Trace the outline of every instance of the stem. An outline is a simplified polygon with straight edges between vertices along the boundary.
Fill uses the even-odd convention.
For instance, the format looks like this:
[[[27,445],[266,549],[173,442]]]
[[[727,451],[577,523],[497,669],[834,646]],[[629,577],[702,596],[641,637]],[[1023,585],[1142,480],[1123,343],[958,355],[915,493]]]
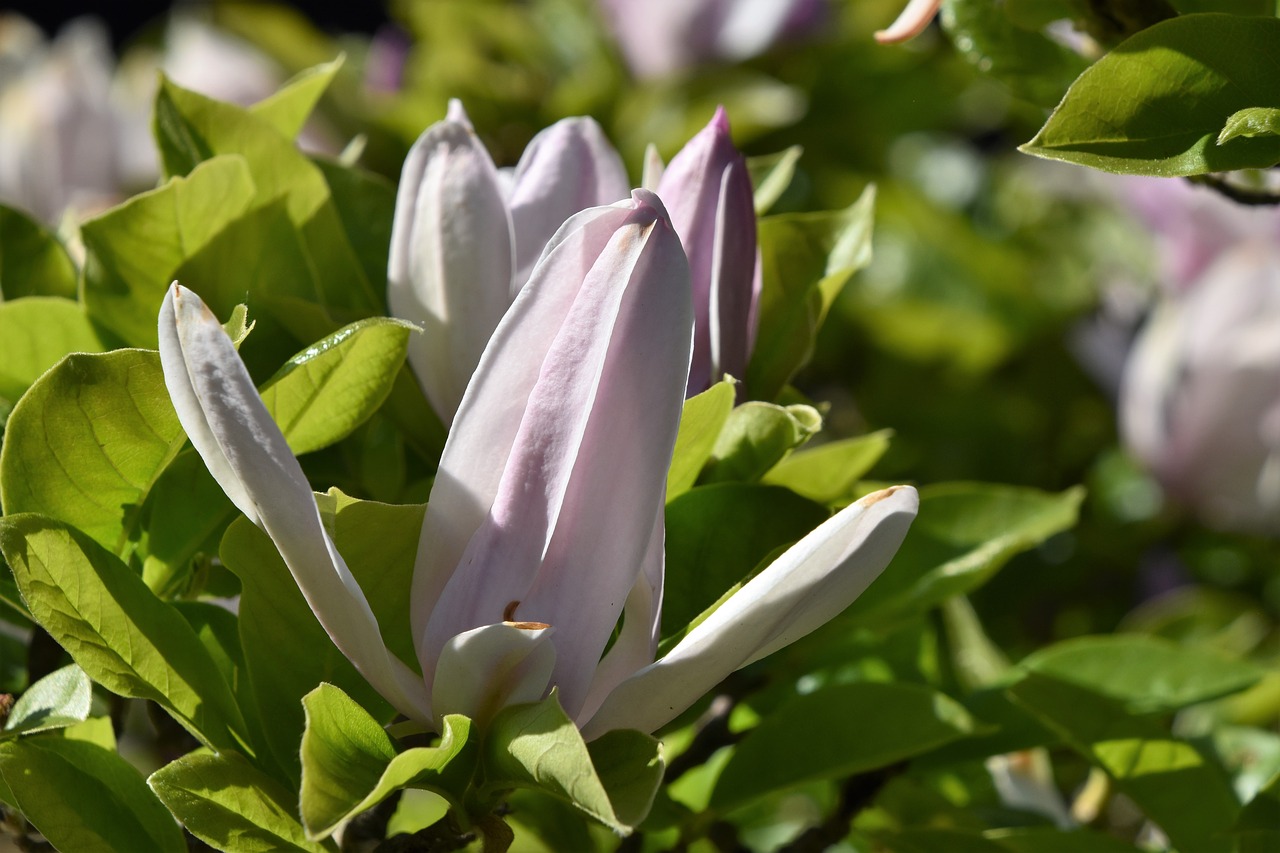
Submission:
[[[1239,204],[1249,206],[1269,206],[1280,205],[1280,193],[1258,190],[1247,189],[1231,183],[1222,177],[1214,175],[1199,175],[1186,178],[1189,182],[1207,187],[1229,199]]]

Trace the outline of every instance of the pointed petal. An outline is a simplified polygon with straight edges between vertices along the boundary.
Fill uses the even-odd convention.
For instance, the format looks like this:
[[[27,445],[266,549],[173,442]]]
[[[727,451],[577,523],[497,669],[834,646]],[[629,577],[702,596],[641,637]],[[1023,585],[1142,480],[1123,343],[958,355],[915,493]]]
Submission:
[[[456,635],[445,644],[436,667],[432,691],[433,707],[438,718],[448,714],[462,714],[474,720],[486,721],[505,705],[537,701],[545,695],[555,662],[555,649],[550,640],[554,629],[537,623],[502,622],[476,628]]]
[[[424,326],[424,333],[411,339],[408,359],[428,399],[445,424],[450,423],[487,340],[510,304],[510,285],[514,262],[510,220],[501,183],[489,154],[476,137],[459,103],[451,102],[449,117],[427,129],[413,146],[405,162],[397,195],[388,268],[388,305],[393,315]]]
[[[655,196],[640,189],[626,206],[587,211],[565,225],[497,333],[459,413],[486,424],[509,418],[502,440],[473,445],[459,428],[451,433],[424,522],[424,543],[451,539],[456,567],[430,617],[422,660],[426,668],[450,635],[489,621],[517,601],[519,618],[548,623],[557,627],[555,681],[570,715],[583,700],[592,674],[640,569],[653,532],[654,513],[663,503],[665,480],[680,414],[691,332],[687,269],[679,242]],[[455,474],[457,462],[469,467],[475,477],[470,495]],[[469,521],[446,526],[445,512],[474,507]],[[419,565],[440,559],[438,546],[423,545]],[[457,451],[465,445],[482,460],[463,460]],[[425,600],[415,588],[415,607]]]
[[[757,240],[752,188],[744,159],[732,144],[727,116],[721,106],[707,126],[688,142],[668,165],[658,185],[658,193],[671,212],[671,218],[690,261],[695,317],[695,336],[688,394],[703,391],[725,371],[720,364],[741,365],[735,375],[741,379],[746,361],[746,348],[751,336],[748,328]]]
[[[545,245],[564,221],[574,214],[591,207],[612,204],[629,197],[630,186],[622,159],[594,119],[588,117],[565,118],[538,133],[525,150],[516,169],[510,204],[516,247],[516,270],[512,285],[516,291],[526,282]]]
[[[312,610],[335,643],[371,684],[405,715],[424,721],[431,719],[424,683],[387,650],[368,602],[326,533],[311,488],[276,424],[272,420],[228,336],[200,299],[191,291],[174,284],[166,296],[160,314],[161,360],[168,386],[181,422],[207,465],[235,503],[271,537]]]
[[[941,4],[941,0],[911,0],[893,23],[888,28],[875,32],[875,40],[881,44],[890,44],[908,41],[923,32],[933,20]]]
[[[641,187],[656,192],[666,167],[657,148],[653,143],[649,143],[646,147],[643,164],[643,169]]]
[[[588,740],[617,727],[653,731],[679,714],[731,672],[762,658],[809,633],[844,610],[883,570],[899,547],[918,508],[918,496],[913,488],[899,485],[865,497],[829,519],[776,560],[691,631],[669,654],[619,685],[582,730]]]

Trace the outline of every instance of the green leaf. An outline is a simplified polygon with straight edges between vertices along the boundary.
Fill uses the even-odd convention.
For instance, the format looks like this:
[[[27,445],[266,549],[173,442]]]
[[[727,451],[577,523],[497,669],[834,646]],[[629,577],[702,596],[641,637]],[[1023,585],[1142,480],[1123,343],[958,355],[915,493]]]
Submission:
[[[922,612],[957,594],[967,593],[986,582],[1012,557],[1075,525],[1084,492],[1079,486],[1054,495],[1028,488],[976,483],[949,483],[920,488],[920,512],[891,566],[851,607],[849,613],[880,618],[896,618]]]
[[[658,741],[642,733],[623,730],[608,733],[587,746],[573,722],[566,716],[554,694],[541,702],[508,707],[498,714],[489,726],[483,746],[485,778],[492,789],[516,786],[533,788],[565,800],[618,833],[627,836],[648,812],[663,776],[664,766]]]
[[[10,300],[32,296],[47,296],[74,299],[77,291],[77,270],[62,244],[52,232],[24,213],[5,205],[0,205],[0,300]]]
[[[85,301],[91,317],[132,346],[157,347],[157,314],[165,292],[184,264],[211,244],[237,219],[250,210],[256,192],[246,161],[240,157],[220,157],[198,166],[185,177],[173,178],[159,188],[143,193],[81,225],[86,254]],[[213,309],[229,308],[214,300]],[[203,298],[209,288],[198,287]]]
[[[848,504],[856,497],[858,483],[888,449],[892,430],[882,430],[867,435],[831,442],[815,447],[802,449],[784,458],[764,475],[762,482],[786,487],[810,500],[830,505]]]
[[[302,741],[301,812],[310,839],[328,838],[341,822],[380,803],[397,790],[407,787],[424,788],[444,795],[456,805],[461,805],[475,768],[479,743],[471,736],[472,722],[461,715],[446,715],[440,740],[436,746],[411,748],[397,754],[395,744],[382,727],[363,708],[334,685],[321,684],[303,698],[307,725]]]
[[[746,160],[754,190],[754,206],[757,216],[763,215],[776,204],[792,183],[797,164],[803,152],[802,146],[795,145],[775,154],[751,157]]]
[[[827,509],[780,487],[725,482],[696,488],[666,504],[666,567],[662,617],[662,637],[680,633],[686,626],[752,573],[764,560],[781,547],[797,541],[829,517]]]
[[[242,156],[252,177],[257,205],[282,201],[319,286],[323,306],[331,310],[345,309],[357,312],[357,317],[384,313],[384,296],[373,288],[355,253],[322,171],[297,149],[291,137],[281,134],[268,120],[249,111],[210,99],[185,89],[162,77],[157,95],[155,128],[164,170],[169,175],[186,174],[198,163],[218,155],[234,154]]]
[[[41,736],[0,743],[0,794],[12,794],[12,803],[57,849],[79,853],[117,853],[121,851],[149,851],[183,853],[187,850],[180,828],[147,788],[137,770],[117,754],[87,741]]]
[[[1280,108],[1280,94],[1271,65],[1258,59],[1280,55],[1280,19],[1216,14],[1198,14],[1175,17],[1152,26],[1124,41],[1082,74],[1036,136],[1019,149],[1033,155],[1076,163],[1111,172],[1165,176],[1182,176],[1250,168],[1267,168],[1280,162],[1280,138],[1271,135],[1234,139],[1224,146],[1217,141],[1231,119],[1242,111]]]
[[[150,490],[143,508],[144,524],[147,530],[142,566],[142,575],[148,586],[164,599],[178,594],[186,588],[192,563],[201,554],[215,555],[222,533],[239,512],[214,479],[198,454],[191,448],[180,453],[163,471]]]
[[[344,57],[340,55],[333,61],[304,70],[289,80],[275,93],[250,107],[250,112],[267,123],[283,136],[292,139],[300,133],[307,120],[344,62]]]
[[[717,383],[705,391],[685,401],[668,477],[666,497],[668,502],[690,489],[710,458],[717,440],[733,409],[735,391],[733,382],[726,380]]]
[[[1117,838],[1097,832],[1082,829],[1065,831],[1044,827],[1004,829],[987,832],[985,836],[999,843],[1002,849],[1015,853],[1079,853],[1084,850],[1093,853],[1138,853],[1138,848]]]
[[[269,537],[246,519],[238,518],[228,529],[219,548],[223,563],[241,579],[240,620],[241,641],[267,740],[275,759],[296,778],[299,772],[298,744],[304,729],[302,698],[323,681],[336,685],[383,722],[391,718],[391,709],[338,650],[310,610]],[[354,500],[335,490],[318,498],[338,549],[371,604],[389,648],[412,667],[417,667],[409,625],[409,595],[424,507],[420,505],[397,506]]]
[[[964,708],[945,695],[918,684],[865,682],[837,685],[797,697],[771,713],[737,745],[719,777],[711,798],[711,808],[721,812],[743,806],[759,796],[807,781],[845,776],[869,771],[916,756],[969,735],[976,725]]]
[[[1276,775],[1242,810],[1240,816],[1231,833],[1239,839],[1238,853],[1267,853],[1274,850],[1280,842],[1280,775]]]
[[[74,725],[87,719],[90,711],[92,685],[87,675],[77,666],[72,664],[47,675],[29,688],[12,707],[0,738]]]
[[[941,21],[952,42],[969,63],[982,72],[996,78],[1018,96],[1046,108],[1055,106],[1071,83],[1088,65],[1087,61],[1073,51],[1043,35],[1017,26],[1004,6],[987,0],[946,0],[942,7]]]
[[[101,352],[105,347],[85,314],[83,305],[67,299],[52,297],[27,297],[0,303],[0,399],[7,400],[10,409],[37,379],[67,354],[75,352]]]
[[[217,747],[238,746],[245,725],[224,678],[187,622],[169,605],[156,598],[137,574],[83,533],[60,522],[33,514],[0,517],[0,548],[35,619],[94,680],[118,695],[155,700],[201,740]]]
[[[812,407],[805,405],[780,406],[770,403],[751,401],[733,409],[716,439],[704,478],[708,482],[753,482],[758,480],[794,449],[804,443],[822,427],[821,415]]]
[[[1243,690],[1258,682],[1263,673],[1258,667],[1190,646],[1182,646],[1160,638],[1141,635],[1112,635],[1074,638],[1034,652],[1019,664],[1020,668],[1087,689],[1121,703],[1132,714],[1165,713]]]
[[[331,849],[307,839],[301,825],[288,804],[292,798],[276,781],[257,770],[237,753],[226,751],[216,755],[200,751],[179,758],[152,774],[146,782],[155,794],[194,836],[214,848],[229,853],[273,853],[277,851],[303,851],[317,853]]]
[[[1252,108],[1242,110],[1230,116],[1217,138],[1217,144],[1221,145],[1235,138],[1252,138],[1264,136],[1280,136],[1280,108]]]
[[[746,387],[753,398],[773,400],[796,372],[811,358],[818,329],[836,296],[855,273],[870,262],[875,189],[869,186],[854,204],[842,211],[780,215],[760,219],[758,232],[762,267],[762,287],[759,305],[759,328],[752,358],[747,370]]]
[[[127,558],[138,536],[139,510],[160,473],[186,441],[165,387],[158,352],[121,350],[105,354],[71,355],[46,374],[23,397],[10,416],[0,457],[0,497],[6,514],[36,512],[68,523],[116,554]]]
[[[894,853],[1007,853],[1007,849],[975,832],[947,829],[932,829],[908,828],[898,832],[884,834],[878,838]]]
[[[1189,742],[1171,737],[1157,721],[1128,715],[1119,703],[1086,689],[1034,673],[1008,689],[1010,696],[1063,738],[1068,745],[1109,775],[1118,789],[1129,797],[1166,833],[1176,849],[1210,853],[1232,849],[1227,833],[1241,810],[1224,771]]]
[[[332,194],[337,210],[352,246],[373,288],[381,293],[385,291],[389,252],[396,197],[396,186],[378,174],[317,157],[313,162],[323,173]]]
[[[289,360],[261,390],[264,403],[281,429],[295,454],[300,455],[332,444],[345,437],[371,416],[390,394],[397,373],[404,360],[410,334],[416,329],[410,324],[387,318],[372,318],[349,325],[307,348]]]

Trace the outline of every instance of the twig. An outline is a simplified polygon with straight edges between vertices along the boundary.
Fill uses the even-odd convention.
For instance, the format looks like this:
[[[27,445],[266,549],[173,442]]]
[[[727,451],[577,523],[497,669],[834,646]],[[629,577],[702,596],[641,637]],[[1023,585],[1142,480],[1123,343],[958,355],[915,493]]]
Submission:
[[[1186,179],[1194,184],[1205,186],[1239,204],[1249,206],[1269,206],[1280,205],[1280,193],[1263,190],[1254,190],[1236,186],[1218,175],[1204,175],[1190,176]]]

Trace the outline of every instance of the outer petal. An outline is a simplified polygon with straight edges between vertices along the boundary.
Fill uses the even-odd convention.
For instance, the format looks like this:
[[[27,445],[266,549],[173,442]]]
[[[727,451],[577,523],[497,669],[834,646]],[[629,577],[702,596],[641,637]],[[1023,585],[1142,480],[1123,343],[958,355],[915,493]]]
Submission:
[[[505,705],[537,701],[545,694],[555,661],[555,647],[549,642],[553,629],[541,624],[503,622],[472,629],[451,638],[442,651],[435,673],[432,692],[432,702],[437,718],[456,713],[485,722]]]
[[[941,0],[911,0],[893,23],[887,29],[875,32],[875,40],[883,45],[908,41],[923,32],[933,20],[941,4]]]
[[[705,389],[726,370],[741,378],[744,373],[752,332],[750,328],[753,285],[757,254],[753,192],[744,159],[731,142],[727,117],[722,107],[708,124],[670,161],[658,185],[658,194],[669,207],[673,221],[690,261],[695,315],[695,337],[688,393],[693,394]]]
[[[397,198],[388,269],[388,304],[393,315],[423,325],[425,334],[414,337],[407,357],[428,399],[444,423],[450,423],[487,341],[510,304],[510,285],[514,264],[512,228],[499,178],[491,158],[476,137],[459,104],[455,100],[446,119],[428,128],[413,146],[405,162]]]
[[[848,606],[883,570],[899,547],[918,508],[918,498],[913,488],[900,485],[869,495],[836,514],[777,559],[702,622],[662,659],[639,671],[614,690],[597,713],[582,728],[588,740],[618,727],[653,731],[679,714],[731,672],[762,658],[816,629]]]
[[[210,470],[239,508],[271,537],[314,613],[336,644],[369,682],[403,714],[424,721],[431,719],[425,685],[385,647],[376,620],[362,592],[325,531],[311,488],[279,429],[272,420],[233,345],[213,315],[193,292],[174,284],[165,297],[159,317],[160,352],[167,385],[180,420]]]
[[[687,267],[680,245],[655,196],[639,189],[632,203],[587,211],[566,223],[494,337],[468,392],[446,447],[426,515],[414,590],[416,612],[433,599],[431,586],[443,587],[427,626],[421,661],[428,672],[448,637],[489,622],[518,602],[517,617],[557,627],[555,682],[570,715],[584,697],[597,662],[639,572],[664,495],[665,477],[679,419],[692,328]]]
[[[513,296],[526,281],[547,242],[570,216],[588,208],[615,203],[628,197],[630,188],[623,161],[595,120],[589,117],[566,118],[539,132],[526,148],[516,169],[510,203],[516,250],[516,271],[512,281]]]

